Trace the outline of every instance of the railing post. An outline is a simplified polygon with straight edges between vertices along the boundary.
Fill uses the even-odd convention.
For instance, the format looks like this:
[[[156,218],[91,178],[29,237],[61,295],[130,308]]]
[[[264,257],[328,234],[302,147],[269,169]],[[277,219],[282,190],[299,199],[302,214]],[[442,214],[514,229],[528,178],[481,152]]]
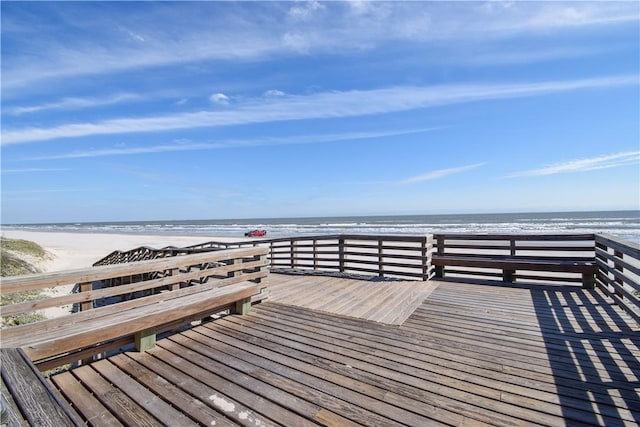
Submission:
[[[624,271],[624,267],[614,261],[614,269],[622,273]],[[614,257],[621,259],[624,257],[623,253],[617,250],[614,250]],[[621,278],[617,277],[614,277],[615,282],[621,286],[619,287],[624,287],[624,282]],[[620,299],[624,299],[624,294],[621,292],[616,288],[615,293]]]
[[[275,242],[271,241],[269,246],[270,258],[270,264],[273,265],[274,263],[274,243]]]
[[[318,258],[317,243],[317,239],[313,239],[313,267],[314,271],[318,269]]]
[[[378,243],[378,276],[380,277],[384,277],[383,253],[383,240],[379,238]]]
[[[80,303],[79,307],[80,311],[85,311],[89,310],[93,308],[93,300],[91,300],[84,302]],[[87,282],[79,284],[79,291],[82,292],[87,292],[92,291],[92,282]]]
[[[339,248],[338,246],[339,252],[339,272],[343,273],[345,269],[345,242],[344,238],[340,237],[339,240]]]
[[[295,242],[293,238],[292,238],[290,242],[290,265],[293,270],[295,267],[295,247],[294,249]]]
[[[258,271],[262,272],[266,270],[268,270],[268,262],[266,254],[258,256],[261,263],[261,265],[258,270]],[[256,280],[256,283],[261,283],[263,282],[263,278],[261,277]]]
[[[503,281],[506,282],[511,283],[515,282],[515,270],[511,269],[503,269]],[[509,238],[510,256],[515,256],[516,254],[516,241],[514,237]]]
[[[232,270],[227,273],[227,277],[236,277],[242,275],[242,270]],[[228,261],[227,265],[233,265],[240,264],[242,263],[242,259],[234,258],[229,260]]]
[[[93,309],[93,299],[85,302],[81,302],[79,305],[79,311],[85,311]],[[85,282],[79,284],[79,292],[88,292],[92,291],[92,282]],[[86,357],[88,358],[81,359],[80,362],[83,366],[84,365],[88,364],[94,361],[94,357]],[[96,355],[96,357],[100,357],[101,353]]]
[[[175,269],[170,269],[166,270],[166,276],[169,277],[173,276],[175,271],[177,274],[178,270],[178,269],[173,268]],[[170,289],[171,291],[180,289],[180,283],[178,282],[174,283],[173,283],[170,285]]]
[[[437,240],[437,247],[436,245],[438,255],[444,255],[445,251],[445,240],[442,235],[438,235]],[[435,277],[439,278],[443,278],[444,276],[444,266],[439,265],[435,265]],[[435,239],[435,234],[434,237]]]

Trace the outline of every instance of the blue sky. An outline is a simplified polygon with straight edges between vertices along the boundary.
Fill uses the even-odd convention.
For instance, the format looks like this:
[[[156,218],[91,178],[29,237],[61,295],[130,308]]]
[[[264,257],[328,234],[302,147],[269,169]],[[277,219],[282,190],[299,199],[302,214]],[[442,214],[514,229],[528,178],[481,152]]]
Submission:
[[[640,209],[640,3],[636,2],[211,2],[3,2],[2,7],[2,223],[248,218],[269,217]]]

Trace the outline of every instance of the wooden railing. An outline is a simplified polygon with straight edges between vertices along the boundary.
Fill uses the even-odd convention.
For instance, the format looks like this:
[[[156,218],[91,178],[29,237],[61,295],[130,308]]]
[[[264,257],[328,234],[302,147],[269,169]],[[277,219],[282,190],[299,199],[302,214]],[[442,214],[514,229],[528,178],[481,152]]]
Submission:
[[[274,271],[283,270],[323,271],[347,273],[360,273],[385,277],[396,277],[429,280],[434,274],[432,259],[433,254],[450,254],[468,257],[517,260],[521,261],[593,263],[597,260],[597,285],[619,304],[636,317],[640,311],[638,300],[640,289],[640,251],[637,245],[610,236],[589,234],[517,234],[489,235],[441,233],[427,236],[351,235],[329,235],[236,241],[232,242],[212,241],[179,249],[165,248],[152,256],[168,256],[197,251],[216,251],[224,249],[246,247],[268,247],[268,259]],[[585,278],[578,272],[517,269],[510,279],[568,283],[578,283]],[[450,276],[460,278],[505,279],[505,272],[497,268],[459,267],[450,267],[447,271]],[[144,252],[145,248],[137,248],[131,253],[110,254],[111,259],[134,259]]]
[[[212,249],[204,250],[193,248],[181,248],[172,246],[159,249],[144,246],[124,251],[118,250],[114,251],[92,265],[95,266],[112,265],[119,264],[163,258],[198,253],[211,250]]]
[[[119,309],[129,317],[134,310],[144,305],[161,304],[189,295],[207,295],[203,292],[249,281],[259,283],[269,274],[265,248],[245,248],[209,252],[115,265],[3,278],[0,293],[3,297],[16,292],[48,289],[66,285],[79,284],[79,292],[2,306],[2,316],[8,316],[55,307],[74,305],[79,306],[80,311],[57,318],[9,328],[2,329],[2,346],[23,347],[28,345],[31,339],[38,339],[74,324],[81,330],[86,327],[83,319],[92,319],[94,311],[117,313]],[[89,336],[90,345],[84,344],[83,353],[68,355],[45,366],[56,366],[132,342],[134,337],[129,336],[106,344],[102,342],[104,334],[96,330],[94,343]],[[179,319],[179,322],[162,324],[164,330],[169,330],[191,319]],[[104,287],[104,284],[117,279],[124,283],[119,286]],[[266,294],[258,293],[251,297],[254,302],[263,299]],[[100,309],[93,310],[96,305],[109,305]],[[100,344],[99,350],[92,345]],[[131,279],[123,281],[126,276]]]
[[[595,239],[596,249],[596,259],[598,267],[598,273],[596,277],[596,283],[599,288],[640,323],[640,245],[630,243],[609,235],[596,235]]]
[[[213,241],[188,247],[190,249],[213,249],[250,246],[268,247],[271,271],[278,269],[364,274],[382,277],[409,278],[428,280],[430,273],[429,255],[432,248],[430,236],[357,235],[325,235],[232,242]]]

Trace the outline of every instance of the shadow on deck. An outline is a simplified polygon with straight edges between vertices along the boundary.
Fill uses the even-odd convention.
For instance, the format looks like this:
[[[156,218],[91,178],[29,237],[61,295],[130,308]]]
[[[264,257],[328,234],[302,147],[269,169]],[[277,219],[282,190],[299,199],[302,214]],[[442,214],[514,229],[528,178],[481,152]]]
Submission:
[[[90,425],[295,425],[481,425],[637,425],[640,421],[640,338],[638,326],[619,309],[606,303],[601,293],[570,286],[437,282],[401,325],[391,325],[293,305],[276,302],[277,288],[296,283],[291,294],[310,303],[330,294],[323,307],[346,302],[338,293],[317,291],[316,297],[306,297],[301,282],[275,273],[269,278],[273,299],[256,306],[247,316],[228,315],[161,339],[155,348],[145,353],[124,352],[52,377],[51,381]],[[404,309],[396,300],[391,311]],[[343,286],[358,287],[358,283],[341,282]]]

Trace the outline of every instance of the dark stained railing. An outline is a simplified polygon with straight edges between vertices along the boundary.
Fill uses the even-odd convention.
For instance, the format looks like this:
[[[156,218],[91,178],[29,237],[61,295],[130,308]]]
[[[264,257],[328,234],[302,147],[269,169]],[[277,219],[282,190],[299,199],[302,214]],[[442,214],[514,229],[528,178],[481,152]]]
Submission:
[[[636,321],[640,324],[640,245],[630,243],[610,235],[597,234],[596,238],[596,260],[598,267],[598,272],[596,279],[597,286],[617,304],[634,317]]]
[[[269,259],[272,270],[285,269],[321,272],[334,272],[352,274],[367,274],[382,277],[398,277],[428,280],[430,273],[429,257],[432,248],[430,236],[357,235],[323,235],[286,238],[280,238],[228,243],[214,241],[192,246],[188,249],[213,249],[249,246],[265,246],[269,248]]]
[[[143,246],[125,251],[116,250],[106,256],[100,260],[93,264],[93,266],[99,266],[120,264],[140,261],[192,254],[209,251],[209,250],[192,249],[186,248],[172,247],[172,246],[159,249]]]

